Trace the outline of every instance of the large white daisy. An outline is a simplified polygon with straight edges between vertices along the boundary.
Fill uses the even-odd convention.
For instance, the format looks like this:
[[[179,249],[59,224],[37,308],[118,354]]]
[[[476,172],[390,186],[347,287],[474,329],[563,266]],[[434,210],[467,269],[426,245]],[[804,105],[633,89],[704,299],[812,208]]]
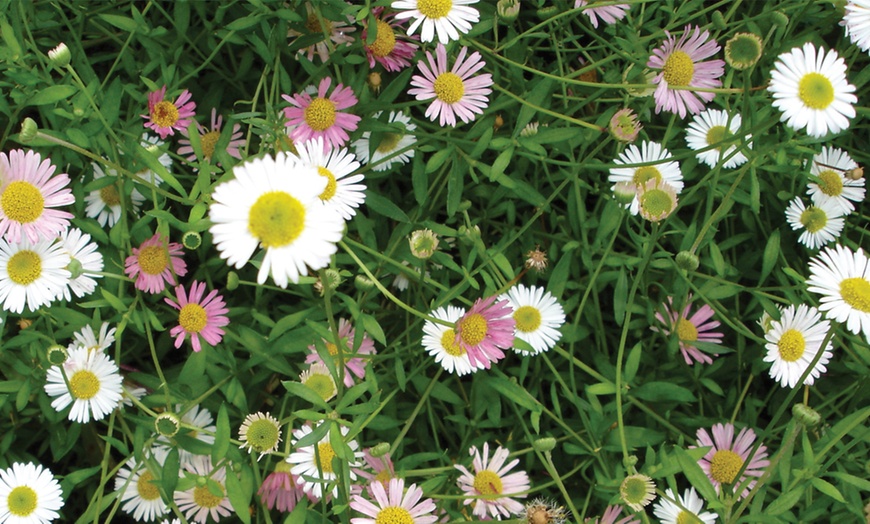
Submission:
[[[132,456],[118,472],[115,478],[114,489],[119,492],[119,497],[122,503],[121,509],[132,516],[137,521],[153,521],[169,512],[167,504],[162,500],[158,486],[155,482],[156,478],[150,466],[162,467],[166,456],[166,451],[154,448],[149,455],[154,460],[147,459],[143,462],[138,461]]]
[[[531,354],[535,355],[548,350],[555,346],[561,336],[559,329],[565,322],[565,315],[561,304],[547,291],[542,287],[532,286],[527,288],[523,284],[518,284],[499,297],[499,300],[507,300],[513,310],[513,317],[516,322],[516,328],[515,337],[527,342],[535,350]],[[528,353],[514,348],[517,353],[526,354]]]
[[[446,325],[427,320],[424,324],[423,329],[424,335],[422,339],[422,343],[427,352],[447,371],[460,376],[471,373],[483,368],[482,364],[472,365],[465,349],[455,342],[456,335],[454,329]],[[439,307],[430,313],[432,317],[451,323],[455,323],[465,314],[465,310],[454,306]]]
[[[59,518],[59,511],[63,505],[62,492],[59,484],[50,471],[42,466],[29,463],[25,464],[16,462],[9,468],[0,470],[0,520],[5,524],[45,524]]]
[[[416,137],[413,133],[417,126],[411,122],[411,118],[401,112],[391,111],[388,117],[388,124],[403,124],[404,130],[400,126],[392,125],[396,132],[384,132],[375,149],[371,153],[371,132],[367,131],[363,133],[362,137],[353,144],[357,156],[364,164],[371,165],[374,171],[384,171],[390,168],[394,163],[402,165],[407,163],[414,157],[415,151],[412,147],[416,142]],[[376,121],[382,112],[377,112],[373,117]]]
[[[702,512],[704,508],[704,503],[702,498],[698,496],[694,488],[688,488],[682,496],[677,495],[675,496],[671,489],[667,489],[665,497],[661,497],[657,503],[653,506],[653,511],[656,517],[660,519],[662,524],[681,524],[685,522],[695,522],[699,521],[705,524],[714,524],[717,518],[716,514],[709,512]],[[673,500],[678,500],[680,505],[674,504]]]
[[[316,270],[326,266],[337,249],[336,244],[343,235],[344,221],[336,211],[323,205],[319,197],[326,188],[327,179],[319,175],[316,169],[301,165],[297,157],[281,152],[275,158],[267,157],[250,161],[233,168],[235,178],[216,187],[213,194],[210,217],[214,225],[210,228],[221,257],[234,267],[241,268],[251,257],[259,245],[266,251],[258,274],[258,283],[262,284],[270,274],[277,285],[286,288],[289,281],[298,282],[300,275],[308,275],[308,268]]]
[[[59,413],[72,403],[68,419],[84,424],[92,420],[100,420],[113,411],[121,399],[122,380],[117,364],[104,353],[81,347],[69,352],[69,356],[62,366],[53,366],[48,369],[44,389],[49,396],[56,397],[51,404]]]
[[[91,293],[95,290],[96,286],[95,278],[101,278],[100,273],[103,269],[103,257],[97,249],[97,244],[91,241],[91,236],[76,228],[70,228],[60,234],[60,242],[63,248],[71,257],[70,265],[66,268],[70,271],[71,276],[61,293],[65,300],[70,301],[72,292],[76,297],[82,297]]]
[[[861,331],[870,343],[870,261],[864,251],[859,249],[856,253],[841,245],[837,245],[832,248],[826,248],[810,261],[809,266],[811,274],[807,281],[809,291],[822,295],[819,309],[825,313],[827,317],[846,324],[847,330],[858,335]]]
[[[812,205],[806,208],[800,196],[796,197],[790,204],[785,212],[789,224],[793,230],[803,230],[798,240],[811,249],[817,249],[835,240],[841,235],[845,222],[840,209],[835,203],[828,201],[822,204]]]
[[[318,137],[297,147],[299,159],[302,165],[316,169],[319,175],[327,179],[326,187],[319,196],[320,200],[329,208],[333,209],[341,215],[344,220],[349,220],[356,214],[356,210],[365,200],[365,186],[362,182],[364,178],[363,174],[350,175],[359,168],[360,164],[346,148],[328,150],[324,146],[322,138]]]
[[[854,43],[860,48],[865,51],[870,51],[870,0],[849,0],[845,6],[845,14],[843,20],[845,27],[845,33],[850,39]]]
[[[793,304],[783,310],[780,320],[771,322],[771,328],[765,335],[767,353],[763,360],[772,363],[769,375],[783,387],[795,388],[798,384],[798,380],[817,357],[830,326],[828,320],[822,320],[820,312],[815,308],[800,304],[796,309]],[[829,340],[824,349],[804,382],[805,385],[812,385],[822,372],[826,371],[826,366],[832,355],[832,344]]]
[[[608,180],[616,184],[622,182],[633,185],[637,191],[638,186],[642,187],[648,180],[666,181],[678,195],[684,187],[683,178],[679,164],[673,160],[668,150],[662,147],[660,143],[643,141],[640,148],[633,144],[628,146],[613,163],[628,166],[611,168]],[[639,202],[636,196],[627,206],[632,214],[636,215],[639,211]],[[638,165],[638,164],[651,164],[653,165]]]
[[[825,146],[820,154],[814,156],[810,170],[811,174],[817,176],[820,181],[808,183],[808,193],[815,204],[831,201],[841,209],[843,214],[850,214],[854,209],[854,202],[863,202],[865,195],[865,181],[863,177],[854,180],[846,175],[847,172],[859,168],[858,164],[845,152],[838,148]]]
[[[472,23],[477,23],[479,19],[479,12],[474,8],[467,6],[477,3],[478,0],[398,0],[391,4],[392,9],[398,11],[394,17],[398,20],[413,18],[413,22],[409,25],[407,33],[410,37],[422,24],[421,37],[422,42],[433,42],[436,32],[440,43],[445,45],[452,40],[458,40],[461,33],[468,33],[472,27]]]
[[[71,275],[67,268],[71,259],[60,243],[56,243],[54,239],[45,239],[33,244],[25,235],[19,243],[10,244],[4,239],[0,239],[0,302],[5,310],[20,314],[26,305],[31,311],[55,300],[67,284]]]
[[[788,126],[796,130],[806,128],[809,135],[816,137],[822,137],[830,131],[836,133],[849,127],[849,119],[856,116],[854,105],[857,101],[855,94],[855,86],[848,83],[846,76],[846,64],[834,49],[827,53],[823,49],[817,50],[811,42],[806,42],[802,48],[795,48],[779,56],[771,73],[771,80],[768,88],[774,99],[773,106],[782,111],[781,121],[786,122]]]
[[[727,145],[717,145],[739,133],[742,121],[741,114],[730,115],[724,111],[713,109],[708,109],[694,116],[688,127],[686,139],[689,147],[696,151],[713,146],[713,149],[696,153],[697,158],[712,168],[716,166],[721,159],[726,159],[721,166],[725,168],[732,168],[740,166],[747,161],[747,157],[741,152],[737,150],[737,146],[734,142]],[[747,135],[746,140],[746,147],[751,148],[751,135]]]
[[[285,461],[292,465],[291,473],[300,477],[299,481],[303,490],[307,495],[322,499],[326,495],[338,496],[338,486],[335,482],[338,477],[333,467],[333,459],[337,457],[330,441],[330,435],[328,431],[317,444],[301,447],[296,446],[299,441],[313,432],[313,427],[306,425],[294,431],[291,445],[294,450]],[[360,460],[363,456],[358,444],[355,440],[348,440],[347,444],[353,452],[354,460],[346,466],[351,481],[356,480],[357,476],[354,469],[362,466]],[[346,436],[350,429],[342,426],[340,431],[342,436]],[[329,431],[334,431],[336,426],[332,426]],[[333,488],[328,490],[331,483]]]

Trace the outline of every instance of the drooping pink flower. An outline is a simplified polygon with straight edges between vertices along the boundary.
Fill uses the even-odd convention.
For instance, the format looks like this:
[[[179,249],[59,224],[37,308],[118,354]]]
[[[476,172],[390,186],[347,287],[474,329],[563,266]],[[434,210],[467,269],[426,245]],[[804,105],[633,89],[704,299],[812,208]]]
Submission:
[[[179,311],[178,321],[179,325],[171,329],[170,335],[175,337],[175,348],[179,348],[188,334],[191,336],[191,342],[195,353],[201,351],[200,336],[213,347],[222,340],[224,333],[222,327],[229,324],[229,320],[226,314],[228,310],[222,296],[218,294],[217,290],[213,290],[204,298],[202,298],[207,284],[194,281],[191,287],[189,294],[185,293],[184,286],[180,285],[176,287],[177,302],[165,297],[166,302]]]
[[[376,505],[357,494],[353,495],[350,502],[350,508],[366,516],[349,519],[352,524],[379,524],[383,522],[408,522],[412,524],[434,524],[438,518],[435,514],[436,507],[434,502],[430,497],[422,500],[423,490],[412,483],[405,491],[405,480],[400,478],[392,478],[386,486],[378,482],[371,485],[371,493]]]
[[[665,311],[666,317],[659,312],[655,314],[656,319],[666,327],[660,328],[654,326],[650,328],[654,331],[661,332],[667,335],[676,334],[679,339],[680,350],[687,364],[692,365],[696,362],[707,364],[713,363],[710,355],[699,350],[694,343],[699,342],[720,344],[724,334],[713,330],[721,324],[717,321],[707,321],[714,315],[714,311],[710,306],[705,304],[689,317],[691,306],[691,296],[689,296],[686,305],[680,313],[673,309],[673,298],[669,296]]]
[[[654,93],[657,114],[663,109],[685,118],[687,111],[695,115],[703,110],[706,103],[712,100],[716,94],[709,92],[698,92],[672,88],[676,87],[713,88],[721,86],[720,78],[724,72],[724,61],[719,59],[703,62],[721,49],[715,40],[707,41],[710,35],[708,31],[701,32],[700,28],[696,26],[693,32],[690,26],[686,26],[683,35],[678,41],[666,30],[667,39],[660,48],[655,49],[646,66],[660,71],[653,80],[657,87]]]
[[[482,455],[475,445],[470,448],[469,453],[473,458],[473,473],[460,464],[454,465],[462,474],[456,483],[464,493],[472,498],[465,499],[464,505],[474,504],[473,515],[481,519],[499,519],[520,514],[524,509],[523,505],[514,498],[525,498],[530,487],[529,477],[525,471],[510,472],[519,462],[518,458],[505,464],[509,454],[509,449],[499,446],[490,460],[488,443],[484,443]]]
[[[55,168],[49,159],[42,160],[37,152],[17,149],[7,153],[0,153],[0,235],[9,243],[20,243],[22,236],[26,236],[32,244],[56,236],[68,228],[72,214],[52,208],[71,204],[76,200],[68,187],[70,181],[69,176],[65,173],[54,176]]]
[[[363,459],[365,464],[356,469],[356,473],[360,479],[365,479],[365,484],[357,484],[351,487],[351,492],[355,494],[361,493],[364,487],[368,491],[370,496],[372,496],[371,485],[375,483],[379,483],[386,488],[390,480],[396,477],[396,475],[393,463],[388,452],[378,457],[373,456],[371,452],[373,448],[363,449]]]
[[[354,350],[355,331],[353,327],[347,320],[339,318],[338,336],[344,344],[341,357],[339,357],[338,347],[334,344],[334,339],[322,340],[329,353],[335,360],[336,365],[340,366],[344,362],[343,381],[346,387],[354,386],[354,375],[360,379],[364,377],[366,365],[370,359],[365,356],[376,354],[374,343],[365,333],[359,348]],[[310,352],[307,356],[305,362],[311,364],[323,362],[314,345],[307,346]]]
[[[415,53],[418,46],[414,43],[402,39],[399,35],[403,35],[402,22],[395,19],[395,14],[391,14],[381,17],[384,7],[377,7],[371,10],[377,26],[377,36],[371,44],[367,44],[368,29],[363,30],[362,39],[370,67],[374,68],[376,63],[380,63],[387,71],[397,72],[410,65],[410,60]],[[415,36],[411,38],[419,38]]]
[[[185,129],[191,124],[195,111],[196,103],[191,100],[192,96],[188,90],[184,90],[173,103],[165,99],[166,86],[164,85],[160,90],[148,94],[148,104],[149,114],[140,116],[149,120],[143,125],[154,131],[163,139],[170,135],[174,135],[176,130],[181,131]]]
[[[472,121],[489,105],[487,95],[491,94],[492,77],[490,73],[472,76],[486,65],[477,51],[466,58],[468,48],[463,46],[450,71],[448,67],[446,49],[442,44],[437,44],[435,57],[427,50],[426,61],[421,60],[416,64],[422,75],[412,76],[411,83],[415,88],[409,90],[407,94],[415,96],[420,101],[433,100],[424,114],[434,122],[437,117],[441,126],[455,126],[457,116],[465,123]]]
[[[756,437],[754,431],[749,428],[742,428],[735,439],[733,425],[729,423],[724,424],[718,423],[711,428],[712,436],[703,428],[697,430],[697,444],[689,448],[712,447],[698,462],[701,468],[705,472],[718,493],[721,493],[723,484],[731,485],[732,491],[740,486],[744,487],[737,499],[745,498],[756,483],[755,479],[745,484],[747,477],[759,478],[770,463],[767,459],[767,448],[762,444],[749,459]]]
[[[215,107],[211,113],[211,123],[210,127],[203,126],[197,122],[196,125],[202,153],[205,161],[210,160],[215,152],[215,146],[220,139],[223,116],[217,115]],[[231,137],[226,147],[227,154],[234,158],[241,159],[240,148],[245,145],[245,141],[242,137],[241,125],[237,123],[233,125]],[[185,138],[179,139],[179,145],[178,154],[181,156],[186,156],[189,162],[196,162],[197,158],[190,141],[188,129],[184,128],[180,131]]]
[[[130,278],[136,278],[135,287],[140,290],[152,293],[161,293],[167,284],[176,285],[176,276],[184,276],[187,272],[187,268],[182,256],[182,247],[180,243],[167,242],[159,232],[141,244],[139,248],[133,248],[132,253],[125,261],[125,274]]]
[[[589,18],[594,28],[598,28],[598,20],[599,16],[606,24],[613,24],[625,17],[627,12],[630,8],[630,4],[617,4],[599,7],[587,7],[581,12]],[[579,8],[587,6],[589,2],[586,0],[575,0],[575,8]]]
[[[497,296],[492,296],[485,299],[478,299],[473,305],[456,323],[456,333],[455,344],[459,344],[466,352],[472,365],[478,367],[482,365],[485,369],[489,369],[492,362],[496,362],[505,356],[502,350],[511,348],[513,344],[515,327],[516,322],[513,317],[513,311],[508,301],[504,300],[496,302]]]
[[[318,500],[309,494],[305,494],[298,481],[298,477],[290,472],[291,466],[283,461],[276,464],[275,470],[266,477],[257,492],[263,503],[270,510],[276,508],[282,512],[291,512],[303,497],[307,497],[312,503]]]
[[[326,147],[337,148],[343,146],[349,139],[348,132],[356,130],[361,117],[342,111],[355,105],[358,101],[351,88],[339,83],[327,98],[327,92],[333,80],[329,76],[322,79],[317,89],[317,95],[314,99],[308,92],[297,93],[292,96],[281,95],[291,106],[283,109],[287,121],[285,125],[292,128],[288,135],[295,142],[300,143],[319,137],[323,139]]]

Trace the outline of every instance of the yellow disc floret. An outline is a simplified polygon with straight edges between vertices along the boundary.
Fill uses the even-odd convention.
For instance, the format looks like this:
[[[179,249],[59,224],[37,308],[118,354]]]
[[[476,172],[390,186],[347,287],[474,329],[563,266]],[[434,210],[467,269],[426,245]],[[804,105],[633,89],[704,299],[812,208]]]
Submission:
[[[460,321],[459,326],[460,337],[464,343],[470,346],[475,346],[481,343],[485,338],[487,334],[487,321],[481,314],[475,313],[465,317]]]
[[[830,80],[820,73],[812,72],[804,75],[801,79],[798,85],[798,93],[799,97],[808,108],[820,110],[827,108],[834,101],[834,88]]]
[[[811,233],[815,233],[824,228],[828,220],[827,214],[822,209],[811,206],[803,211],[800,218],[800,223]]]
[[[870,313],[870,282],[866,279],[858,277],[844,279],[840,284],[840,292],[843,299],[848,305],[857,310],[866,313]]]
[[[335,456],[334,450],[330,443],[320,443],[318,446],[319,460],[317,460],[318,469],[323,473],[332,473],[334,472],[332,464],[333,459]]]
[[[251,234],[256,237],[264,248],[276,247],[283,247],[293,242],[302,232],[305,220],[305,209],[301,202],[286,192],[280,191],[273,191],[262,194],[250,209],[248,228]]]
[[[393,50],[395,48],[396,42],[395,34],[389,24],[381,20],[377,20],[377,36],[374,42],[369,47],[369,48],[374,56],[381,58],[388,56]]]
[[[324,98],[315,98],[304,111],[304,119],[307,125],[313,130],[318,132],[327,130],[335,124],[336,118],[336,105],[328,99]]]
[[[502,480],[496,473],[489,470],[482,470],[475,475],[473,485],[474,489],[482,495],[485,496],[496,497],[501,495],[503,488]]]
[[[781,336],[777,344],[780,356],[783,361],[790,362],[795,362],[803,355],[806,347],[805,339],[803,335],[800,331],[793,329],[787,329]]]
[[[209,490],[207,486],[198,486],[194,489],[193,498],[197,506],[204,508],[215,508],[219,506],[224,497],[215,495]],[[223,486],[218,483],[218,484],[223,494]]]
[[[171,102],[165,100],[156,103],[151,113],[151,121],[159,127],[171,127],[176,124],[179,118],[179,112],[176,106]]]
[[[535,331],[540,327],[542,318],[539,309],[528,305],[517,308],[513,315],[513,317],[516,322],[516,330],[525,333],[531,333]]]
[[[23,250],[16,253],[10,257],[7,263],[7,272],[11,280],[15,283],[23,286],[27,286],[35,281],[42,275],[41,264],[42,259],[36,252],[29,250]]]
[[[70,392],[75,399],[88,400],[96,396],[100,389],[100,382],[96,375],[92,372],[87,370],[78,370],[69,379]]]
[[[160,275],[167,268],[169,261],[168,253],[166,247],[159,245],[141,247],[138,254],[138,263],[142,272],[151,275]]]
[[[389,506],[379,511],[375,519],[375,524],[414,524],[415,520],[405,508],[397,506]]]
[[[465,349],[461,347],[461,345],[455,343],[455,330],[448,328],[443,332],[440,342],[445,351],[452,356],[459,357],[466,353]]]
[[[444,72],[437,76],[433,84],[433,89],[437,98],[447,104],[453,104],[458,102],[462,99],[465,90],[463,81],[459,76],[451,72]]]
[[[733,484],[739,472],[743,466],[743,459],[736,453],[730,450],[718,450],[714,455],[711,461],[710,472],[712,478],[722,484]]]
[[[213,156],[215,150],[215,146],[220,137],[220,132],[216,130],[201,135],[200,142],[204,158],[209,159]]]
[[[698,332],[696,326],[688,320],[684,318],[680,318],[677,322],[676,328],[676,332],[679,339],[684,342],[693,342],[698,340]]]
[[[25,517],[32,516],[37,509],[38,495],[34,489],[28,486],[24,485],[15,487],[11,491],[7,497],[6,504],[11,515],[15,517]]]
[[[179,311],[179,324],[187,333],[200,333],[207,325],[208,317],[206,311],[201,305],[194,303],[188,303]]]
[[[667,59],[663,67],[663,77],[669,86],[688,86],[692,79],[694,74],[694,65],[692,60],[688,54],[683,51],[674,51]]]
[[[5,189],[0,200],[4,213],[8,219],[24,224],[32,222],[38,219],[42,214],[44,207],[44,199],[39,189],[31,183],[24,181],[12,181]]]
[[[417,0],[417,8],[421,14],[430,19],[438,19],[447,16],[450,12],[452,8],[452,0]]]
[[[825,170],[818,174],[819,180],[818,187],[826,195],[834,197],[842,195],[844,185],[842,176],[838,173],[832,170]]]
[[[650,180],[654,179],[659,182],[662,181],[662,176],[659,170],[653,166],[643,166],[636,170],[632,179],[633,184],[643,185]]]
[[[321,201],[329,201],[335,196],[337,188],[337,182],[335,177],[331,171],[323,167],[318,167],[318,174],[327,179],[327,185],[319,197]]]
[[[136,484],[137,493],[139,497],[146,501],[158,500],[161,497],[157,485],[153,483],[154,477],[150,472],[146,470],[141,473]]]

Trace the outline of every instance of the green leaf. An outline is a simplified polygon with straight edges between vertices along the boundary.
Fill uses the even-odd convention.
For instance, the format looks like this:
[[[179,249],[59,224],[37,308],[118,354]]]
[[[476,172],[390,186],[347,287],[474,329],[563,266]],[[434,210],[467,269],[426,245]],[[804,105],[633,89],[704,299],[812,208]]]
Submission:
[[[639,399],[655,402],[694,402],[696,398],[691,390],[668,382],[657,382],[649,382],[630,390],[630,394]]]
[[[425,173],[432,173],[444,164],[446,160],[452,156],[454,152],[453,147],[448,147],[437,151],[432,155],[426,163]]]
[[[810,482],[817,489],[824,494],[832,498],[838,502],[842,503],[846,502],[843,496],[835,486],[828,482],[820,478],[812,478]]]
[[[774,230],[770,236],[765,247],[763,256],[761,273],[758,280],[759,285],[763,283],[766,278],[771,272],[776,262],[777,262],[780,251],[780,234],[779,230]]]
[[[246,17],[240,18],[233,21],[226,25],[225,29],[232,31],[237,31],[251,27],[255,25],[259,22],[260,18],[260,14],[254,14]]]
[[[626,383],[631,383],[636,375],[639,365],[640,358],[642,354],[641,344],[639,341],[629,352],[624,368],[623,376]]]
[[[225,456],[230,444],[230,428],[228,415],[225,403],[221,403],[218,413],[217,418],[214,444],[212,446],[211,456],[213,463],[216,463]]]
[[[110,14],[99,14],[98,17],[117,28],[130,33],[136,32],[138,25],[132,18]]]
[[[173,446],[164,461],[161,476],[161,484],[165,495],[168,495],[165,500],[172,500],[172,496],[178,483],[180,466],[178,449]]]
[[[301,383],[293,381],[282,381],[283,385],[291,395],[295,395],[307,401],[324,410],[329,410],[329,406],[320,396],[307,386]]]
[[[610,395],[616,393],[616,388],[614,384],[602,383],[598,383],[590,385],[585,388],[587,392],[591,395]]]
[[[67,85],[54,85],[43,89],[31,96],[28,100],[28,104],[37,106],[50,104],[67,98],[72,95],[77,91],[75,87]]]
[[[391,200],[387,199],[376,193],[372,192],[368,192],[366,198],[366,204],[368,208],[377,213],[397,221],[405,223],[409,223],[411,222],[407,215],[395,204]]]
[[[793,489],[785,494],[778,497],[764,510],[764,514],[773,516],[781,514],[793,507],[804,494],[804,486],[800,485],[797,488]]]
[[[232,471],[228,471],[226,478],[226,494],[233,508],[240,520],[246,524],[251,523],[251,516],[249,507],[251,496],[251,492],[243,488],[237,476]]]
[[[489,175],[490,180],[494,181],[504,174],[505,170],[510,163],[514,152],[513,147],[501,152],[493,163]]]
[[[496,377],[492,380],[488,381],[488,385],[500,393],[504,397],[518,405],[523,407],[531,411],[542,411],[542,407],[524,388],[514,381],[503,377]]]
[[[682,471],[689,481],[708,502],[718,501],[718,496],[714,488],[709,479],[698,464],[697,459],[692,457],[683,449],[679,447],[675,447],[674,452],[679,463]]]
[[[373,316],[366,314],[360,315],[366,333],[367,333],[375,340],[383,345],[387,345],[386,337],[380,325]]]
[[[627,305],[628,289],[628,285],[626,272],[624,268],[620,269],[620,270],[614,290],[614,319],[617,325],[621,326],[624,320]]]
[[[127,311],[127,306],[117,297],[110,292],[103,285],[99,289],[104,299],[114,308],[118,311],[123,313]]]

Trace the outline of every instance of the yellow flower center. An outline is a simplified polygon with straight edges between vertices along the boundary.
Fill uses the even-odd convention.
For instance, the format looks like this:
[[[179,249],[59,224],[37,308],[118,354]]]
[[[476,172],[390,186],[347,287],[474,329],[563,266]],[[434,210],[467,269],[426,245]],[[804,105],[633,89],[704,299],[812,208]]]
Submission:
[[[736,453],[730,450],[718,450],[714,455],[711,461],[710,469],[712,478],[722,484],[733,484],[739,472],[743,466],[743,459]]]
[[[208,318],[206,311],[201,305],[194,303],[188,303],[179,311],[179,324],[187,333],[199,333],[206,327]]]
[[[160,496],[159,490],[156,484],[153,482],[154,478],[152,474],[148,471],[144,471],[140,475],[136,485],[137,493],[143,500],[147,501],[158,500]]]
[[[320,132],[328,129],[333,126],[336,120],[336,105],[328,99],[324,98],[315,98],[304,111],[304,118],[306,123],[312,130]]]
[[[69,379],[70,393],[74,398],[82,400],[88,400],[96,396],[100,389],[100,381],[94,373],[88,370],[78,370]]]
[[[147,246],[140,249],[138,255],[138,262],[142,272],[151,275],[159,275],[167,268],[169,261],[168,253],[166,247],[161,245]]]
[[[535,331],[541,326],[541,316],[540,312],[537,308],[530,306],[522,306],[514,312],[513,317],[516,322],[516,329],[521,332],[526,333],[530,333]]]
[[[440,341],[443,348],[448,354],[454,357],[460,357],[466,353],[465,349],[459,344],[455,344],[455,333],[454,329],[448,328],[443,333]]]
[[[7,263],[7,272],[11,280],[15,283],[24,286],[26,286],[37,280],[41,275],[41,258],[36,252],[28,250],[22,250],[11,256]]]
[[[32,515],[36,510],[38,503],[38,495],[34,489],[28,486],[16,486],[9,494],[6,501],[10,514],[16,517],[27,517]]]
[[[799,82],[799,97],[808,108],[820,110],[827,108],[834,99],[834,88],[830,80],[820,73],[812,72],[804,75]]]
[[[731,137],[731,133],[727,127],[719,125],[721,126],[714,126],[709,129],[707,133],[706,138],[707,145],[713,145],[718,144]],[[721,146],[716,148],[721,150]]]
[[[379,511],[375,519],[375,524],[414,524],[415,520],[405,508],[397,506],[390,506]]]
[[[489,470],[482,470],[475,475],[473,486],[480,494],[489,497],[497,498],[502,493],[503,485],[499,476],[495,473]]]
[[[825,227],[828,218],[826,214],[822,209],[811,206],[806,208],[801,215],[800,220],[801,224],[811,233],[815,233]]]
[[[793,329],[787,329],[781,336],[777,344],[781,359],[787,362],[795,362],[803,355],[806,347],[804,336],[800,331]]]
[[[620,493],[625,502],[629,504],[646,506],[652,498],[651,495],[653,488],[648,482],[645,477],[631,476],[624,479],[620,487]]]
[[[280,434],[279,428],[274,422],[267,418],[263,418],[252,421],[247,430],[246,437],[246,441],[253,451],[261,453],[266,452],[275,448],[279,442]]]
[[[694,65],[689,55],[682,51],[674,51],[668,58],[663,67],[663,77],[669,86],[688,86],[692,79],[694,74]]]
[[[176,124],[179,118],[179,112],[175,105],[171,102],[165,100],[155,104],[155,105],[151,113],[151,120],[159,127],[171,127]]]
[[[215,495],[209,490],[207,486],[198,486],[194,489],[193,496],[194,502],[200,507],[209,509],[218,507],[222,501],[224,497]],[[221,493],[225,492],[224,491],[222,486],[218,481],[218,485],[221,489]]]
[[[694,514],[690,512],[685,510],[681,510],[677,516],[676,521],[675,519],[676,524],[695,524],[699,521],[698,517]]]
[[[324,29],[321,25],[320,19],[315,12],[308,15],[305,26],[307,30],[311,33],[323,33]]]
[[[452,8],[452,0],[417,0],[417,7],[421,14],[430,19],[438,19],[447,16],[450,12]]]
[[[318,443],[319,460],[317,460],[318,469],[323,473],[332,473],[334,472],[332,464],[333,458],[335,457],[335,453],[330,443]]]
[[[648,180],[654,179],[660,182],[662,180],[662,176],[659,170],[653,166],[645,166],[637,169],[633,175],[632,182],[637,185],[644,185]]]
[[[369,47],[373,55],[380,58],[388,56],[393,50],[396,44],[395,34],[389,24],[381,20],[377,20],[377,36],[374,42]]]
[[[373,480],[381,483],[386,488],[389,482],[393,478],[390,473],[389,469],[386,468],[377,473]]]
[[[681,318],[677,321],[676,332],[679,339],[684,342],[693,342],[698,340],[698,332],[696,326],[688,320],[684,318]]]
[[[433,84],[433,89],[438,99],[448,104],[453,104],[459,102],[462,98],[464,94],[464,85],[462,79],[457,75],[451,72],[445,72],[438,75]]]
[[[32,222],[39,218],[42,214],[44,207],[44,199],[41,192],[37,187],[30,183],[25,181],[12,181],[5,189],[0,200],[4,213],[8,219],[24,224]]]
[[[864,278],[858,277],[844,279],[840,284],[840,293],[846,303],[853,308],[865,313],[870,313],[870,282]]]
[[[319,197],[321,201],[329,201],[335,196],[337,188],[337,182],[335,177],[331,171],[323,167],[318,167],[318,174],[327,179],[327,185]]]
[[[264,248],[281,247],[289,244],[298,238],[304,227],[306,211],[301,202],[286,192],[280,191],[274,191],[262,194],[250,209],[249,216],[248,228],[252,235],[256,237]]]
[[[670,194],[666,191],[657,188],[644,191],[639,197],[639,205],[642,210],[653,219],[659,219],[669,214],[674,209],[674,202]]]
[[[463,342],[470,346],[475,346],[484,340],[488,332],[486,319],[481,314],[475,313],[464,318],[460,321],[459,326],[460,336]]]
[[[818,184],[820,190],[826,195],[834,197],[841,195],[844,187],[841,175],[833,170],[823,170],[818,176],[820,180]]]
[[[211,131],[200,136],[200,142],[203,155],[206,159],[210,159],[213,155],[215,150],[215,146],[220,137],[220,132],[216,130],[215,131]]]
[[[395,150],[401,139],[404,135],[393,133],[385,133],[382,138],[376,150],[378,152],[384,154],[389,153]]]
[[[101,199],[105,205],[110,207],[119,205],[121,201],[120,195],[117,190],[114,184],[111,184],[100,189],[99,194]]]
[[[331,399],[336,393],[336,387],[334,382],[330,376],[318,373],[314,373],[308,376],[304,382],[305,385],[312,390],[325,401]]]

